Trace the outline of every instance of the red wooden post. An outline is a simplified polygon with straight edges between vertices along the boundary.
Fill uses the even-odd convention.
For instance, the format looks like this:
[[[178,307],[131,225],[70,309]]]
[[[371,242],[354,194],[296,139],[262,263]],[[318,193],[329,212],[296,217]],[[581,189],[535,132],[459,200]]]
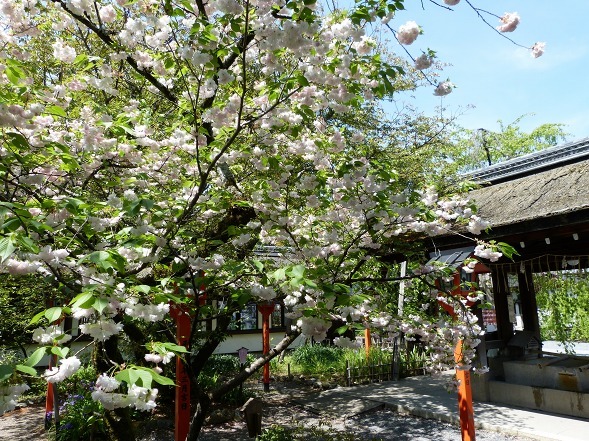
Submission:
[[[366,358],[368,361],[369,355],[370,357],[371,341],[371,332],[369,328],[366,328],[365,331],[365,337],[364,335],[365,341],[365,346]]]
[[[56,395],[56,384],[54,383],[47,382],[47,387],[45,409],[45,421],[44,426],[47,431],[50,427],[52,422],[55,418],[56,429],[59,423],[58,414],[55,412],[58,405]],[[48,369],[51,370],[51,368],[57,366],[57,356],[52,353],[49,357]],[[46,304],[48,309],[54,306],[54,299],[49,299]],[[59,325],[62,319],[59,319],[52,323],[55,325]]]
[[[46,398],[45,409],[45,419],[44,426],[47,431],[50,428],[53,417],[54,407],[54,383],[49,383],[48,381],[47,386]],[[49,359],[48,369],[50,370],[55,364],[55,360],[56,356],[52,354]]]
[[[456,371],[456,377],[459,382],[458,391],[458,399],[462,441],[475,441],[474,412],[472,397],[472,393],[470,371],[470,367],[463,364],[462,359],[462,341],[459,341],[456,346],[454,356],[457,364]]]
[[[190,379],[184,363],[180,357],[176,357],[176,377],[175,406],[175,441],[185,441],[187,437],[189,429],[191,412],[190,405]],[[187,309],[181,305],[173,305],[169,312],[176,322],[176,334],[177,344],[187,347],[189,343],[189,339],[191,330],[191,319]]]
[[[262,335],[263,333],[263,354],[265,355],[269,353],[270,347],[270,333],[269,318],[275,307],[275,303],[267,303],[265,304],[259,304],[257,309],[261,312],[263,320]],[[265,363],[263,370],[263,377],[264,391],[269,393],[270,376],[269,363]]]

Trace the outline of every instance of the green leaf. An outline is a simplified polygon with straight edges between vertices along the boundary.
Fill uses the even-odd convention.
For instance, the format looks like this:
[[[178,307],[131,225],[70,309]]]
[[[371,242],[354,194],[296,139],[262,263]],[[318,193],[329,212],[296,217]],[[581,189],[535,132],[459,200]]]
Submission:
[[[146,294],[150,293],[151,287],[147,285],[137,285],[132,288],[132,289],[139,292]]]
[[[45,355],[46,353],[46,347],[41,347],[37,349],[27,358],[27,359],[24,364],[29,367],[33,367],[38,364]]]
[[[71,350],[67,347],[64,347],[55,346],[51,347],[51,353],[56,355],[61,358],[65,358],[69,352]]]
[[[37,314],[30,320],[29,324],[35,324],[45,315],[45,311],[41,311],[41,312]]]
[[[11,239],[11,238],[6,236],[0,239],[0,263],[5,261],[7,258],[11,256],[15,249],[14,245]]]
[[[15,85],[19,85],[20,83],[21,78],[22,78],[26,77],[25,73],[19,68],[15,66],[10,66],[5,69],[5,73],[11,83]]]
[[[169,386],[175,386],[175,384],[173,380],[167,377],[163,376],[156,372],[152,369],[144,367],[138,367],[138,369],[140,369],[148,373],[153,380],[159,384]]]
[[[38,375],[37,374],[36,370],[33,368],[25,365],[19,364],[18,363],[15,367],[18,371],[34,376]]]
[[[304,275],[306,269],[304,265],[295,265],[290,269],[289,274],[293,277],[298,278],[302,278]]]
[[[168,350],[172,352],[179,353],[188,353],[188,350],[183,346],[172,343],[164,343],[163,346]]]
[[[159,384],[167,386],[175,386],[175,384],[173,380],[167,377],[161,375],[153,371],[152,376],[153,380]]]
[[[97,264],[100,264],[105,261],[109,259],[110,255],[108,252],[104,251],[95,251],[88,255],[87,258],[90,262]]]
[[[62,312],[62,308],[60,307],[53,307],[48,309],[47,309],[44,314],[47,319],[50,323],[52,323],[58,320],[61,316]]]
[[[39,249],[35,242],[30,238],[26,236],[17,236],[17,241],[23,248],[32,253],[38,253]]]
[[[83,292],[76,296],[70,303],[74,308],[82,308],[86,309],[90,307],[94,301],[93,302],[94,296],[94,294],[90,292]],[[92,300],[92,302],[89,301]]]
[[[496,245],[500,252],[507,257],[507,258],[512,259],[514,255],[520,256],[519,255],[519,254],[515,248],[508,244],[504,242],[498,242]]]
[[[336,329],[336,332],[340,335],[344,334],[345,332],[349,330],[349,328],[346,324],[345,326],[342,326]]]
[[[153,378],[152,371],[138,369],[136,372],[138,379],[141,383],[141,386],[147,388],[151,388]]]
[[[278,281],[283,280],[286,278],[286,269],[284,268],[279,268],[271,274],[270,275],[271,278]]]
[[[55,105],[47,107],[46,107],[45,111],[50,114],[61,117],[67,117],[67,115],[64,109],[59,106]]]
[[[152,375],[151,370],[139,367],[131,367],[119,372],[115,375],[115,379],[121,382],[125,382],[130,385],[132,384],[136,384],[147,388],[151,388],[152,379]]]
[[[253,260],[252,262],[253,264],[259,272],[263,272],[264,271],[264,267],[263,263],[257,260]]]
[[[6,380],[12,376],[14,371],[13,367],[9,365],[0,365],[0,382]]]
[[[9,219],[3,224],[1,228],[7,233],[13,232],[17,230],[17,229],[21,227],[22,223],[20,218],[15,217]]]
[[[9,144],[14,147],[18,150],[25,150],[29,149],[29,144],[26,138],[22,135],[18,133],[17,133],[9,132],[11,133],[7,133],[7,137],[10,139]]]
[[[109,300],[105,298],[101,297],[98,297],[94,302],[92,306],[98,313],[102,313],[103,310],[108,306],[109,302]]]
[[[130,374],[131,370],[130,369],[126,369],[119,372],[115,375],[115,379],[120,382],[125,382],[128,384],[134,384],[134,381],[131,381],[131,377]]]

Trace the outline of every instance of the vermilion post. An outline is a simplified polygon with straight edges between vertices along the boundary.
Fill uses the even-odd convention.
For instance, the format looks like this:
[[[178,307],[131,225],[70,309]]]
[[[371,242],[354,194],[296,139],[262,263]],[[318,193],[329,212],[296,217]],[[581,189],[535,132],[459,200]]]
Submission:
[[[458,391],[458,399],[462,441],[475,441],[474,412],[472,397],[472,393],[470,373],[470,367],[463,364],[462,353],[462,341],[459,341],[456,346],[454,354],[457,365],[456,372],[456,377],[459,382]]]
[[[44,424],[46,431],[50,428],[52,421],[55,416],[55,405],[57,404],[55,401],[55,384],[48,382],[47,385],[46,399],[45,412],[45,424]],[[50,355],[49,357],[48,370],[57,365],[57,355]],[[46,304],[48,309],[54,306],[54,302],[53,299],[49,299]],[[53,324],[59,324],[60,320],[56,320]],[[56,419],[56,425],[58,424],[57,417]]]
[[[258,305],[258,310],[261,312],[263,320],[262,332],[263,336],[263,354],[265,355],[269,353],[270,347],[270,331],[269,318],[275,307],[274,303],[267,304],[262,304]],[[263,368],[263,377],[264,391],[269,393],[270,376],[269,363],[266,363]]]
[[[176,357],[176,381],[177,385],[175,393],[175,441],[185,441],[188,434],[190,422],[190,379],[184,363],[180,357]],[[191,328],[191,319],[186,307],[179,305],[173,305],[169,312],[176,322],[176,334],[177,344],[188,347]]]
[[[54,409],[54,384],[48,382],[47,385],[46,401],[45,408],[45,429],[47,430],[50,428],[52,420],[52,416]],[[49,371],[53,366],[53,362],[55,357],[53,354],[49,359],[49,363],[48,367]]]
[[[369,328],[366,328],[365,331],[365,344],[366,358],[368,359],[370,354],[371,344],[371,332]]]

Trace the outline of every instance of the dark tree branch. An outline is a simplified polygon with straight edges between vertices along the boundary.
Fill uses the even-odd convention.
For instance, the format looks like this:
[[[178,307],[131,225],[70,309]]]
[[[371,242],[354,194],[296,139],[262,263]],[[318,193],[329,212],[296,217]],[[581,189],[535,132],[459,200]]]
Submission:
[[[87,18],[72,11],[68,8],[64,0],[50,0],[58,4],[75,19],[93,31],[105,44],[111,48],[115,48],[116,44],[114,40],[99,26],[98,26]],[[126,59],[127,63],[138,73],[159,90],[166,99],[176,105],[178,98],[165,86],[155,78],[149,70],[140,68],[135,60],[131,56],[127,56]]]

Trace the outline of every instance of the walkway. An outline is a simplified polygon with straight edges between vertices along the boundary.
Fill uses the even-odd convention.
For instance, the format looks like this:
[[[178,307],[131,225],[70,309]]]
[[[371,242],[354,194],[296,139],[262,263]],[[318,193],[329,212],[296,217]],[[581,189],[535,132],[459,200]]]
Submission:
[[[298,403],[321,414],[331,413],[340,417],[354,415],[374,408],[383,406],[399,412],[456,424],[459,422],[457,399],[456,394],[449,393],[444,389],[445,378],[412,377],[396,382],[387,382],[329,390],[297,400]],[[519,436],[546,441],[589,441],[589,420],[570,417],[488,403],[475,403],[475,427],[510,435]]]

